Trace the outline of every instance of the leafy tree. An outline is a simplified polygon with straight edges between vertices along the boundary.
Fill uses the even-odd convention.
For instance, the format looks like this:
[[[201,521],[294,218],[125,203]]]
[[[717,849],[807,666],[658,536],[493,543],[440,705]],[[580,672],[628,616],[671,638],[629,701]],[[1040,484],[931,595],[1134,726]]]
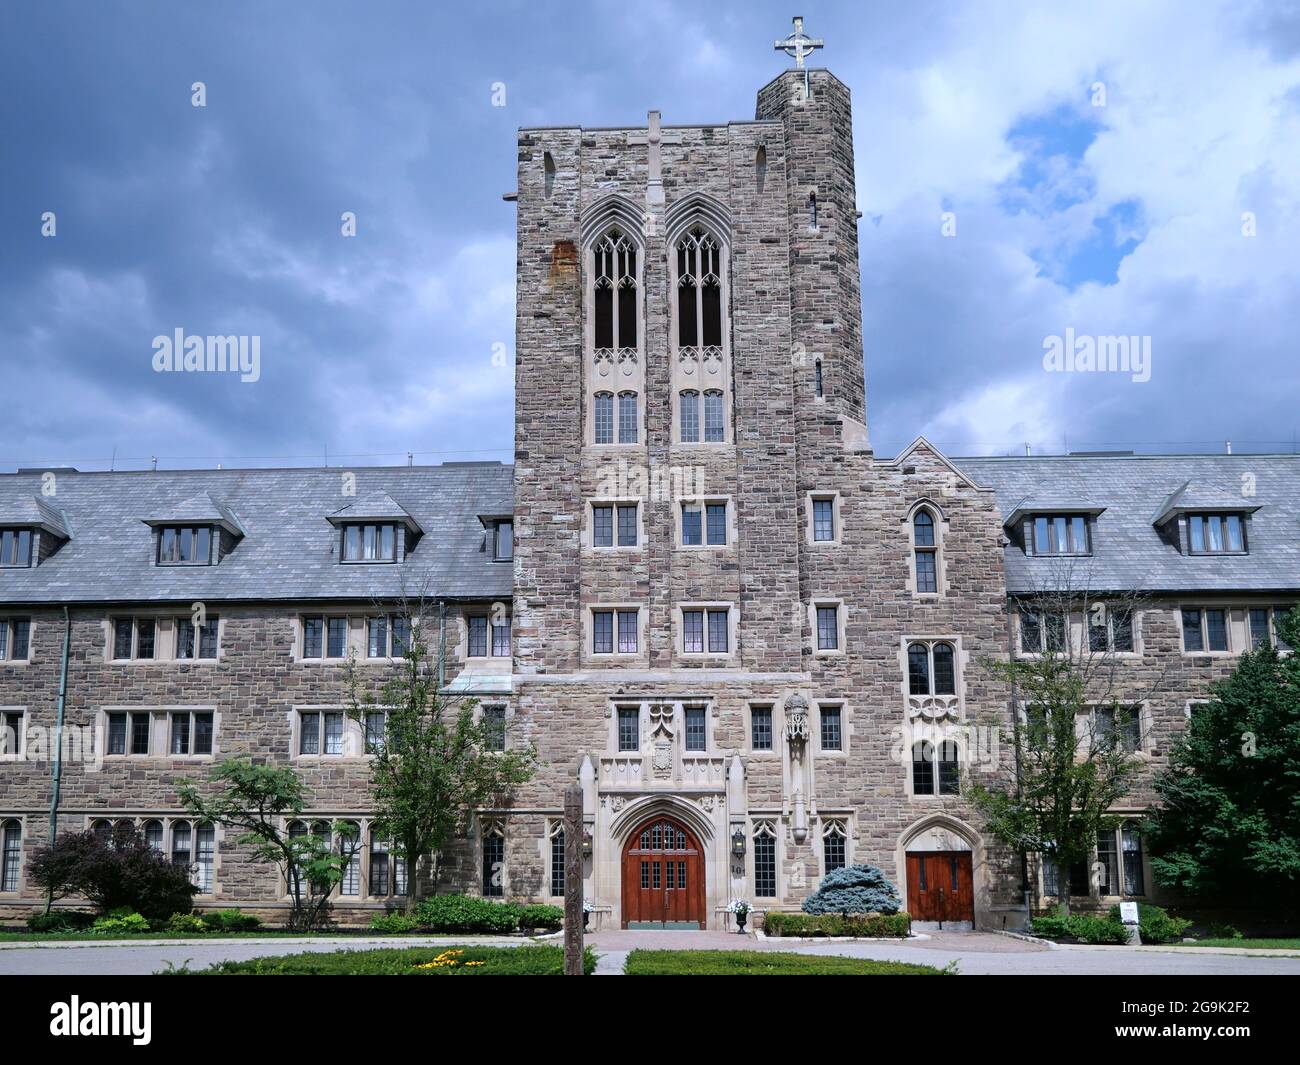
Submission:
[[[839,914],[845,916],[868,913],[896,914],[902,905],[896,888],[878,867],[858,863],[833,870],[824,876],[817,890],[803,901],[802,909],[809,914]]]
[[[1069,869],[1089,865],[1100,832],[1115,830],[1121,819],[1109,813],[1132,787],[1140,764],[1133,750],[1141,744],[1140,704],[1159,683],[1164,674],[1151,679],[1144,691],[1137,691],[1117,654],[1115,632],[1129,631],[1141,599],[1094,598],[1087,590],[1088,577],[1066,562],[1053,576],[1052,584],[1020,599],[1021,638],[1040,639],[1041,653],[981,663],[992,676],[1007,682],[1018,715],[1009,733],[1015,759],[991,779],[967,779],[963,791],[984,818],[987,832],[1023,856],[1035,853],[1056,864],[1059,883],[1058,912],[1070,913]],[[1075,639],[1071,620],[1083,619],[1083,637]]]
[[[210,780],[221,787],[216,796],[206,796],[191,782],[179,784],[178,794],[182,804],[192,816],[244,832],[235,842],[252,848],[254,861],[276,865],[288,886],[291,899],[290,928],[311,929],[323,923],[329,909],[330,892],[343,878],[349,863],[361,845],[355,824],[340,821],[330,825],[317,820],[298,834],[289,829],[305,808],[304,786],[293,768],[258,764],[248,759],[230,758],[213,769]],[[331,833],[339,841],[337,848],[331,844]]]
[[[421,897],[420,858],[434,856],[434,885],[441,873],[440,855],[455,836],[463,835],[475,809],[504,804],[511,790],[531,777],[536,759],[531,745],[505,745],[501,723],[476,718],[476,701],[444,695],[441,647],[436,654],[430,651],[425,631],[431,627],[423,598],[403,601],[401,615],[405,646],[395,674],[383,683],[378,695],[361,692],[355,663],[350,664],[349,713],[367,732],[371,760],[372,832],[391,839],[396,857],[406,862],[408,871],[407,913],[413,912]],[[366,728],[371,714],[384,714],[382,738]]]
[[[1153,871],[1158,882],[1196,894],[1292,898],[1300,881],[1300,654],[1283,654],[1267,646],[1241,656],[1232,676],[1214,686],[1210,702],[1197,706],[1185,733],[1171,750],[1168,765],[1155,782],[1161,804],[1150,812],[1147,833]],[[1300,607],[1277,621],[1281,636],[1290,647],[1300,647]]]
[[[131,823],[120,823],[104,834],[88,831],[60,835],[53,845],[41,848],[33,855],[28,871],[33,883],[45,889],[50,901],[75,894],[85,897],[102,915],[118,909],[132,909],[148,919],[164,919],[177,912],[189,912],[197,887],[191,883],[188,869],[174,864],[150,845]]]

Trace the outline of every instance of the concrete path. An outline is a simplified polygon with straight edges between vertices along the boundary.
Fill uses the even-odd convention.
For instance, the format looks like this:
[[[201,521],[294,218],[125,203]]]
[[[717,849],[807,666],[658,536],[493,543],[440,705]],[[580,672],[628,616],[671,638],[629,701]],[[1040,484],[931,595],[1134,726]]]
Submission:
[[[929,938],[895,942],[828,942],[769,939],[718,932],[607,931],[588,935],[586,943],[600,954],[597,975],[620,975],[631,949],[700,949],[786,951],[920,963],[941,967],[954,960],[961,974],[1089,974],[1104,975],[1201,974],[1210,975],[1300,974],[1300,958],[1269,956],[1238,949],[1171,947],[1124,948],[1047,945],[1007,936],[979,933],[933,933]],[[533,940],[488,936],[478,937],[355,937],[324,939],[286,937],[258,939],[13,943],[0,944],[0,974],[51,975],[131,975],[156,973],[170,964],[198,969],[223,960],[244,960],[267,955],[409,946],[485,945],[521,946]]]

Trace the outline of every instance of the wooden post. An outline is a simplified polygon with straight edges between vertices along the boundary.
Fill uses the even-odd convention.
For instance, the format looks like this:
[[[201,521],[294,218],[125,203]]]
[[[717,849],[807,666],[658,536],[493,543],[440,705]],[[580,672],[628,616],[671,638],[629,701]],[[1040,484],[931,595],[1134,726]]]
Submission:
[[[564,975],[584,975],[582,846],[583,838],[583,792],[579,786],[571,786],[565,789],[564,804],[565,859],[565,905],[564,924],[565,952]]]

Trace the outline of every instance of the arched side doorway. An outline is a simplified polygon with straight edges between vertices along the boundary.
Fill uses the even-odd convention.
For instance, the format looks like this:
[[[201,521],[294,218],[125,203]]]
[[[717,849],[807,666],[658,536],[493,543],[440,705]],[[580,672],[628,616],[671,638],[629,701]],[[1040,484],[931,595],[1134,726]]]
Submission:
[[[705,899],[705,865],[703,851],[694,833],[675,818],[659,814],[643,822],[627,839],[622,857],[622,924],[624,928],[704,928],[706,924]]]
[[[922,929],[967,930],[975,928],[978,870],[982,863],[976,836],[955,819],[941,816],[927,819],[904,834],[900,855],[905,887],[906,906],[915,927]]]

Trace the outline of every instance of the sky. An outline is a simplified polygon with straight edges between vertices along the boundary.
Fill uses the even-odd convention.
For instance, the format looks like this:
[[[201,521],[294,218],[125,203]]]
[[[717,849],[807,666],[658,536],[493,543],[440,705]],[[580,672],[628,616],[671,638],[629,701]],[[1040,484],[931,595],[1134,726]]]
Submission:
[[[0,14],[0,470],[69,464],[82,469],[256,466],[510,460],[513,451],[514,245],[515,129],[532,125],[641,125],[651,107],[670,125],[752,118],[756,90],[791,62],[771,47],[797,12],[826,46],[816,57],[853,90],[869,434],[878,454],[892,455],[921,433],[952,455],[1123,449],[1151,452],[1300,450],[1300,2],[991,3],[629,3],[237,2],[6,0]],[[155,336],[259,336],[259,377],[157,372]],[[1048,369],[1049,338],[1131,337],[1151,355],[1143,373]],[[356,236],[344,236],[344,211],[355,215]]]

